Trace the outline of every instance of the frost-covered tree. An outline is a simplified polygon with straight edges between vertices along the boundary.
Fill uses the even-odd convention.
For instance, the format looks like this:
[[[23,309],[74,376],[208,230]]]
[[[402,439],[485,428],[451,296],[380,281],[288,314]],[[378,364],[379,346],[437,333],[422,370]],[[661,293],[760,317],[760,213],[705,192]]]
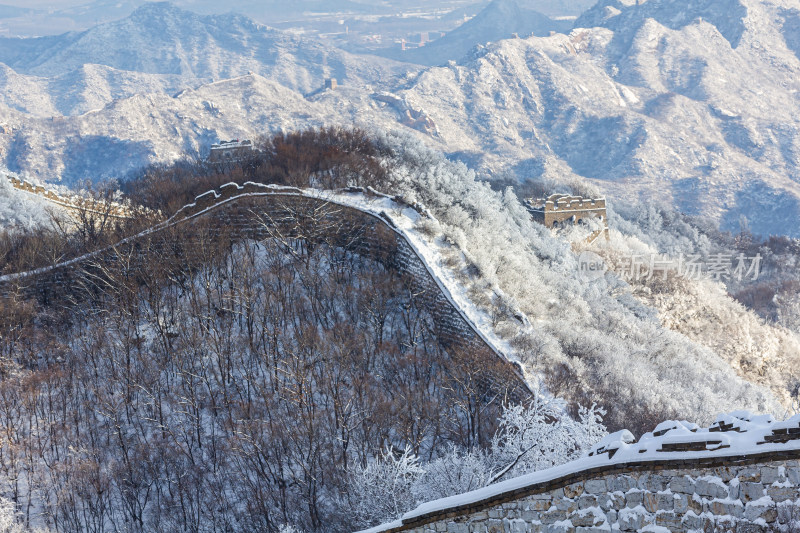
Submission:
[[[283,524],[285,525],[280,526],[278,532],[279,533],[303,533],[303,531],[292,525],[288,524]]]
[[[789,329],[800,335],[800,299],[793,297],[789,297],[782,295],[775,296],[775,302],[777,305],[777,322],[788,329]]]
[[[18,511],[14,502],[6,498],[0,497],[0,533],[48,533],[46,530],[40,529],[31,530],[23,524],[21,515]]]
[[[53,217],[64,216],[54,205],[35,195],[16,190],[8,179],[16,175],[0,168],[0,228],[7,229],[11,228],[28,229],[34,229],[44,227],[51,228]]]
[[[413,491],[417,501],[428,501],[474,490],[487,485],[493,476],[491,455],[481,450],[465,450],[458,447],[452,446],[447,453],[425,465],[423,474],[414,485]]]
[[[351,510],[353,518],[360,523],[369,524],[399,516],[414,506],[414,486],[421,476],[425,475],[425,470],[420,466],[418,457],[413,453],[410,447],[406,447],[401,453],[388,448],[379,456],[370,461],[365,467],[357,467],[352,471],[351,488]]]
[[[0,533],[23,533],[25,530],[23,526],[19,523],[16,508],[13,502],[5,498],[0,497]]]
[[[500,426],[492,441],[491,450],[491,458],[496,470],[488,481],[492,483],[504,478],[544,469],[576,459],[605,435],[605,427],[602,423],[602,417],[606,412],[594,405],[588,408],[581,408],[579,418],[576,420],[566,415],[564,401],[547,399],[538,394],[527,406],[513,405],[505,409],[500,421]]]
[[[566,411],[564,402],[536,395],[528,405],[512,405],[505,408],[500,420],[500,425],[488,450],[465,450],[452,445],[442,456],[422,465],[407,447],[403,453],[393,453],[389,450],[369,462],[366,467],[356,467],[353,472],[350,503],[354,516],[364,525],[393,520],[420,503],[478,489],[506,478],[544,469],[571,461],[580,457],[607,433],[601,419],[605,412],[594,405],[580,409],[577,419],[570,417]]]
[[[762,381],[739,372],[735,365],[739,359],[721,356],[701,332],[675,331],[661,321],[656,303],[637,294],[632,286],[613,274],[589,281],[579,275],[577,257],[569,242],[532,220],[522,203],[507,190],[496,191],[462,163],[449,161],[444,156],[401,134],[380,134],[377,142],[391,155],[391,191],[426,206],[437,223],[421,222],[419,229],[434,246],[443,241],[442,257],[498,336],[513,348],[505,354],[524,363],[530,380],[543,384],[553,395],[567,399],[571,405],[596,403],[616,406],[604,421],[613,430],[626,428],[641,433],[665,418],[683,418],[707,424],[717,412],[740,408],[755,411],[781,411],[781,407],[774,394],[761,387]],[[678,213],[639,206],[624,218],[609,211],[612,227],[619,232],[625,249],[622,254],[714,249],[707,232],[686,222]],[[713,318],[721,330],[725,323],[721,313]],[[740,353],[739,347],[731,346],[730,353]]]

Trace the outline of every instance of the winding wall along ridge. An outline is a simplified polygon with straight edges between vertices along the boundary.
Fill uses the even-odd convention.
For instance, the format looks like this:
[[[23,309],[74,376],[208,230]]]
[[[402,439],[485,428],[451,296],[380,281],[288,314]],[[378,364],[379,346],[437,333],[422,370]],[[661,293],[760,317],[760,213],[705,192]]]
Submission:
[[[7,176],[13,188],[21,191],[38,196],[53,204],[57,205],[65,209],[70,213],[74,215],[83,212],[104,216],[114,219],[129,219],[133,216],[126,207],[120,204],[113,202],[104,202],[86,198],[81,198],[76,196],[71,198],[59,194],[52,190],[19,179],[12,176]]]
[[[188,236],[196,232],[201,223],[210,236],[231,235],[233,240],[251,239],[261,240],[279,235],[328,242],[382,262],[398,270],[420,303],[430,310],[436,335],[447,349],[483,352],[486,356],[500,358],[507,374],[504,379],[516,383],[508,400],[519,401],[529,395],[529,390],[517,367],[511,364],[485,337],[458,306],[444,283],[436,277],[435,272],[392,220],[386,211],[411,207],[379,193],[357,189],[330,192],[248,183],[241,186],[232,183],[199,196],[194,203],[184,207],[169,220],[112,246],[50,267],[0,277],[0,296],[7,297],[22,295],[46,301],[67,297],[72,300],[75,286],[85,286],[86,278],[80,273],[93,270],[96,265],[133,253],[142,259],[153,247],[167,246],[166,231],[179,228]],[[367,195],[385,205],[370,209]],[[101,272],[94,272],[95,276],[102,277]]]

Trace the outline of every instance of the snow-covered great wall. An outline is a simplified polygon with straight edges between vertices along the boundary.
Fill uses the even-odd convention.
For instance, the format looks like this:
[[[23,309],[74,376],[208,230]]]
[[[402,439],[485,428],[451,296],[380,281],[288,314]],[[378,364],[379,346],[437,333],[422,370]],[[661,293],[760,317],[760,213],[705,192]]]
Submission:
[[[74,214],[84,212],[102,215],[114,219],[124,219],[132,217],[131,213],[122,205],[113,202],[109,203],[100,202],[87,198],[76,195],[68,196],[61,195],[52,190],[28,182],[12,176],[7,177],[13,188],[39,197],[55,205],[65,209],[68,212]]]
[[[595,446],[587,457],[567,464],[513,479],[471,492],[427,503],[405,514],[401,520],[374,528],[363,533],[393,533],[403,531],[419,533],[450,532],[454,533],[487,532],[495,533],[637,531],[666,532],[720,531],[797,531],[788,527],[800,525],[800,414],[782,422],[776,422],[768,415],[755,416],[744,411],[722,416],[709,428],[699,428],[694,424],[676,421],[663,422],[636,442],[628,431],[624,430],[608,436]]]
[[[506,358],[503,344],[488,327],[482,327],[487,319],[470,302],[456,282],[448,276],[435,252],[423,244],[413,228],[418,218],[431,216],[422,207],[409,205],[400,198],[382,194],[370,189],[352,188],[336,191],[325,191],[249,183],[242,186],[231,183],[197,197],[194,203],[186,206],[170,219],[109,248],[38,270],[0,276],[0,299],[23,295],[45,301],[64,298],[68,301],[76,301],[76,293],[104,283],[103,265],[124,259],[148,263],[148,253],[168,247],[175,231],[180,232],[182,242],[193,239],[261,240],[271,238],[303,238],[313,242],[325,242],[380,261],[399,271],[419,304],[431,310],[436,334],[445,347],[474,351],[489,362],[500,358],[504,383],[514,383],[509,398],[519,402],[528,396],[529,389],[517,365]]]

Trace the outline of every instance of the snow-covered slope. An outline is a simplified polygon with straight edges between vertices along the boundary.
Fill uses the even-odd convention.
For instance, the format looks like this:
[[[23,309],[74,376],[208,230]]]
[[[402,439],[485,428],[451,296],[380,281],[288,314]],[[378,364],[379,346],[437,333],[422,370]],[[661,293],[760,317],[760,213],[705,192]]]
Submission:
[[[43,2],[31,9],[0,5],[0,35],[27,36],[58,35],[68,31],[81,31],[103,22],[118,20],[125,17],[149,0],[88,0],[82,3],[51,2],[48,7]],[[263,23],[283,22],[290,18],[301,19],[309,13],[371,14],[392,10],[386,1],[379,5],[342,0],[295,0],[288,2],[281,0],[239,0],[233,4],[210,0],[175,0],[174,5],[203,14],[219,14],[232,11],[243,13]],[[565,13],[580,14],[563,5],[569,0],[561,0],[553,6]]]
[[[115,69],[107,66],[94,64],[85,64],[72,71],[51,78],[20,74],[6,65],[0,63],[0,85],[4,89],[0,96],[0,103],[34,117],[50,117],[62,115],[78,115],[99,109],[115,100],[140,94],[177,92],[177,89],[202,85],[201,80],[191,80],[179,75],[145,73]]]
[[[477,182],[473,173],[407,138],[386,138],[380,141],[398,152],[389,162],[403,198],[408,201],[422,200],[433,216],[425,219],[413,209],[405,208],[385,198],[329,191],[303,190],[301,194],[333,201],[390,219],[393,226],[415,250],[451,302],[496,352],[521,364],[533,388],[578,402],[615,406],[606,419],[613,427],[641,425],[647,412],[705,421],[721,410],[733,407],[776,412],[782,409],[780,396],[740,375],[720,355],[681,334],[669,331],[656,321],[654,312],[631,298],[612,276],[591,284],[581,279],[568,244],[533,222],[515,197],[492,191],[486,183]],[[253,186],[260,194],[280,194],[282,186]],[[201,216],[230,200],[225,200],[193,216]],[[18,274],[0,278],[0,282],[18,278]],[[165,228],[160,224],[145,233]]]
[[[533,35],[549,35],[551,31],[560,32],[568,31],[573,26],[570,20],[553,20],[536,9],[542,7],[541,3],[528,0],[494,0],[475,17],[444,36],[423,47],[406,50],[391,49],[383,52],[389,57],[399,60],[426,65],[436,65],[463,58],[475,45],[484,45],[490,42],[510,38],[515,34],[522,37]]]
[[[66,74],[88,64],[100,64],[120,70],[214,80],[234,77],[251,71],[267,75],[293,89],[308,91],[320,85],[325,74],[341,79],[356,78],[376,79],[391,71],[385,61],[360,57],[356,61],[351,55],[318,43],[260,25],[245,16],[235,14],[203,16],[164,3],[146,3],[125,19],[97,26],[84,32],[37,40],[40,46],[21,46],[17,39],[0,39],[0,61],[21,73],[50,77]]]
[[[732,4],[648,1],[642,4],[606,2],[579,20],[578,24],[606,26],[573,30],[572,35],[504,41],[483,49],[456,65],[426,70],[401,94],[431,115],[449,149],[495,170],[510,169],[520,178],[580,176],[592,179],[614,197],[644,197],[654,201],[677,204],[683,211],[716,217],[726,228],[737,229],[740,214],[747,216],[754,232],[800,234],[800,225],[784,222],[800,219],[800,139],[798,135],[800,62],[789,44],[797,2],[775,3],[752,0]],[[717,13],[713,25],[708,13]]]
[[[14,175],[0,168],[0,230],[29,229],[35,229],[41,227],[51,227],[53,218],[67,218],[67,213],[57,206],[36,195],[21,191],[13,187],[8,177]]]
[[[630,42],[638,27],[650,19],[673,30],[683,29],[702,20],[711,24],[735,48],[739,45],[746,28],[745,20],[750,13],[748,7],[755,7],[757,12],[760,8],[757,3],[746,0],[703,0],[687,3],[679,3],[660,0],[653,0],[642,2],[634,2],[622,0],[601,0],[579,18],[576,27],[590,27],[603,26],[614,30],[621,42]]]
[[[799,235],[800,205],[800,58],[800,4],[797,0],[649,1],[605,0],[581,17],[571,34],[503,40],[474,50],[458,63],[392,77],[405,67],[354,56],[259,26],[239,16],[200,17],[160,4],[146,5],[128,19],[82,33],[34,40],[2,41],[0,59],[12,67],[1,72],[0,122],[19,126],[13,135],[0,134],[0,154],[9,168],[49,179],[118,175],[147,162],[202,152],[215,139],[328,123],[396,128],[415,127],[428,143],[495,175],[520,178],[590,179],[612,198],[634,197],[675,206],[688,213],[706,215],[735,231],[743,214],[754,233]],[[164,95],[181,85],[194,89],[225,114]],[[246,75],[249,70],[277,85],[263,93],[264,83],[207,83],[210,78]],[[337,76],[345,88],[303,99],[301,93],[320,87],[325,76]],[[86,114],[55,120],[30,119],[58,113]]]
[[[117,98],[156,91],[175,92],[183,88],[252,73],[260,74],[301,93],[306,93],[321,87],[326,77],[333,77],[346,84],[376,83],[405,71],[407,67],[382,59],[353,55],[317,42],[263,26],[246,17],[234,14],[201,16],[166,3],[147,3],[122,20],[99,25],[84,32],[37,39],[0,39],[0,84],[5,105],[36,115],[59,114],[79,114],[99,107]],[[43,99],[43,105],[35,106],[30,99]]]
[[[41,177],[60,176],[64,183],[71,184],[85,179],[96,180],[123,176],[130,171],[153,162],[175,160],[181,157],[206,157],[209,145],[221,138],[254,138],[264,134],[327,125],[398,128],[400,116],[395,109],[374,99],[370,93],[344,86],[309,98],[255,73],[182,91],[177,94],[151,93],[115,100],[103,108],[74,117],[34,119],[0,105],[0,123],[25,124],[11,134],[0,135],[0,152],[12,170]]]
[[[672,272],[665,279],[663,273],[657,272],[651,276],[629,276],[631,258],[669,257],[677,261],[678,255],[669,253],[666,249],[644,243],[623,224],[617,229],[612,222],[609,240],[600,239],[589,245],[583,239],[589,229],[567,230],[560,233],[572,241],[573,252],[578,253],[587,250],[601,255],[610,270],[623,277],[630,288],[630,294],[649,308],[657,310],[660,324],[667,329],[678,333],[705,347],[723,360],[743,379],[766,387],[785,405],[789,406],[800,367],[800,337],[797,333],[761,318],[731,297],[722,282],[705,277],[694,278]],[[694,250],[682,257],[690,257],[701,250]]]

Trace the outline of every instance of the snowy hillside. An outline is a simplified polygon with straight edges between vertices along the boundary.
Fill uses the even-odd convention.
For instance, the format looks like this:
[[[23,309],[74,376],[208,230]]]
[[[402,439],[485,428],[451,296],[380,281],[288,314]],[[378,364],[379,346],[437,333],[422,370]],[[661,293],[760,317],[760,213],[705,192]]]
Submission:
[[[381,59],[353,55],[259,26],[240,16],[201,17],[159,3],[143,7],[130,18],[80,34],[2,43],[3,62],[0,122],[14,126],[14,134],[0,134],[0,154],[8,168],[50,180],[124,176],[129,170],[151,162],[201,154],[215,139],[324,124],[355,124],[384,129],[412,128],[427,143],[498,177],[553,179],[559,181],[590,180],[608,195],[620,199],[637,197],[708,217],[735,231],[743,215],[754,233],[800,235],[800,212],[800,136],[798,2],[774,3],[770,0],[733,0],[724,3],[650,0],[643,3],[608,0],[596,6],[579,19],[571,34],[503,40],[474,50],[457,63],[416,72]],[[321,87],[326,76],[338,77],[343,89],[302,96]],[[196,89],[197,104],[175,89],[181,85]],[[239,76],[248,81],[209,83],[210,78]],[[57,113],[75,114],[68,118],[44,119]]]
[[[115,69],[107,66],[95,64],[85,64],[72,71],[53,77],[43,77],[20,74],[4,64],[0,64],[0,83],[4,89],[0,97],[0,103],[31,116],[39,118],[67,115],[79,115],[102,108],[114,100],[140,94],[173,92],[178,88],[202,85],[200,80],[190,80],[178,74],[154,74]]]
[[[603,27],[573,30],[572,35],[502,41],[453,66],[426,70],[402,95],[428,111],[451,150],[494,170],[509,170],[520,178],[581,176],[593,180],[609,194],[620,198],[638,196],[676,205],[687,213],[711,215],[729,229],[736,229],[740,215],[746,215],[754,232],[800,234],[797,224],[786,226],[784,220],[800,218],[800,180],[797,93],[800,63],[792,47],[792,25],[798,11],[765,2],[752,0],[731,5],[652,1],[626,7],[613,1],[592,10],[576,24]],[[717,13],[716,26],[709,22],[709,12]],[[735,14],[748,14],[741,20]]]
[[[166,3],[147,3],[122,20],[100,25],[84,32],[36,39],[0,39],[0,62],[7,66],[0,73],[0,84],[3,88],[2,102],[9,106],[35,115],[78,114],[101,107],[114,99],[156,91],[176,92],[181,89],[252,73],[262,75],[303,94],[322,87],[325,77],[335,77],[341,82],[360,85],[379,82],[398,73],[405,72],[406,68],[386,60],[353,55],[306,39],[260,25],[246,17],[234,14],[201,16]]]
[[[70,483],[46,482],[73,499],[51,503],[35,492],[20,499],[48,512],[33,513],[32,524],[47,524],[55,505],[80,507],[129,490],[117,458],[132,453],[143,466],[138,487],[163,492],[162,501],[138,491],[138,520],[153,525],[179,507],[162,505],[172,484],[189,483],[203,523],[227,522],[233,514],[250,529],[265,529],[272,509],[293,509],[275,520],[298,524],[308,531],[342,531],[397,515],[424,500],[477,488],[502,478],[559,464],[581,455],[609,429],[647,430],[666,417],[709,424],[717,413],[739,408],[782,415],[792,407],[791,387],[798,381],[800,342],[792,332],[763,323],[710,282],[684,283],[674,279],[629,284],[612,272],[591,280],[580,272],[575,243],[535,222],[512,190],[494,191],[478,174],[407,135],[386,134],[371,140],[364,132],[331,129],[273,136],[245,166],[232,165],[224,174],[203,163],[156,167],[126,185],[138,203],[167,217],[195,198],[196,217],[130,232],[145,260],[130,260],[124,246],[79,249],[104,251],[76,267],[88,280],[99,264],[107,296],[93,300],[75,299],[77,309],[54,304],[24,318],[32,325],[20,329],[48,359],[30,370],[10,359],[16,377],[7,389],[50,387],[61,395],[42,408],[56,420],[69,412],[68,433],[56,439],[57,452],[82,446],[98,471],[110,470],[109,482],[82,492],[83,478],[71,477],[83,462],[64,464],[50,447],[38,447],[20,478],[38,478],[63,467]],[[415,250],[426,273],[497,351],[518,364],[536,394],[529,406],[497,407],[507,396],[481,393],[489,362],[451,347],[439,348],[430,307],[408,299],[419,294],[369,256],[336,249],[338,240],[306,237],[339,231],[342,206],[377,214]],[[594,249],[611,263],[619,256],[649,250],[623,223]],[[416,469],[415,479],[403,478],[406,494],[390,508],[380,506],[383,489],[398,462]],[[305,202],[276,202],[277,212],[256,202],[226,209],[272,192],[332,200],[330,214]],[[5,246],[25,259],[52,261],[31,238]],[[97,522],[128,516],[130,508],[114,497]],[[280,86],[252,76],[239,81],[281,98]],[[83,524],[84,514],[58,518],[57,531],[85,530]],[[301,481],[311,471],[327,499],[304,492]],[[38,441],[17,424],[10,429],[26,451]],[[231,179],[271,184],[249,187],[237,201]],[[204,97],[189,90],[176,99],[183,105],[201,105]],[[268,237],[235,231],[249,217]],[[73,393],[66,380],[83,383],[91,401]],[[288,216],[291,237],[272,222],[275,215]],[[400,195],[389,197],[345,185],[377,187]],[[276,476],[263,475],[262,464],[280,465]],[[22,315],[26,302],[13,301],[9,311]],[[58,340],[64,348],[51,357],[45,349]],[[55,280],[81,294],[85,286]],[[128,396],[124,392],[130,382],[143,385]],[[15,406],[18,396],[11,393],[0,400]],[[259,495],[257,512],[250,507],[254,494]],[[306,449],[322,450],[309,461]],[[169,515],[170,525],[187,519]]]
[[[515,35],[522,37],[549,35],[551,31],[565,32],[572,28],[572,20],[553,20],[539,11],[543,3],[526,0],[494,0],[486,8],[473,18],[446,35],[422,47],[405,50],[392,49],[383,53],[389,57],[399,60],[426,65],[439,65],[451,60],[459,60],[475,46],[499,40],[511,38]]]
[[[390,129],[402,127],[399,122],[402,116],[395,108],[374,99],[370,93],[344,86],[308,98],[273,81],[251,74],[182,91],[174,95],[159,93],[144,94],[116,100],[102,108],[76,117],[32,119],[12,110],[0,108],[0,122],[24,123],[24,127],[9,135],[0,135],[0,149],[11,169],[42,177],[59,175],[67,185],[86,179],[94,180],[122,176],[142,166],[159,161],[173,161],[182,157],[207,157],[209,145],[219,139],[252,138],[272,132],[292,130],[324,125],[358,125]]]
[[[265,27],[244,16],[236,14],[201,16],[163,2],[145,4],[125,19],[97,26],[84,32],[67,34],[58,37],[26,40],[3,39],[0,43],[0,61],[20,73],[51,77],[66,74],[88,64],[101,64],[115,69],[155,74],[179,75],[183,78],[215,80],[238,76],[250,70],[263,74],[269,73],[278,81],[294,89],[306,91],[316,88],[324,74],[343,79],[350,77],[375,79],[390,71],[385,61],[370,61],[362,57],[355,61],[351,55],[334,49],[329,49],[318,43]]]
[[[658,292],[625,282],[613,275],[590,281],[578,274],[577,259],[565,241],[532,221],[513,194],[492,192],[485,184],[475,182],[475,174],[405,140],[404,164],[397,171],[406,176],[402,191],[430,208],[439,221],[426,229],[458,245],[447,260],[474,302],[496,320],[491,326],[498,337],[507,341],[528,372],[558,397],[616,406],[608,414],[609,425],[630,425],[655,413],[684,413],[697,421],[738,402],[758,410],[779,412],[790,404],[789,387],[798,377],[800,338],[785,330],[767,325],[726,296],[718,283],[674,281]],[[615,233],[610,243],[600,242],[598,252],[610,257],[628,255],[638,247],[646,248],[628,235]],[[530,323],[520,324],[513,311],[521,312]],[[616,420],[624,403],[630,411]],[[777,407],[776,397],[785,407]],[[482,273],[469,277],[469,271]]]
[[[605,421],[613,428],[646,426],[661,416],[677,416],[704,422],[731,406],[778,413],[790,405],[789,387],[796,374],[800,342],[789,334],[766,326],[735,304],[714,285],[690,285],[684,289],[678,284],[653,298],[639,286],[629,286],[614,275],[591,281],[581,275],[569,242],[534,222],[513,193],[494,191],[463,165],[454,163],[410,137],[389,135],[377,139],[378,153],[385,154],[382,167],[391,169],[380,183],[409,202],[419,202],[432,213],[432,218],[394,216],[394,211],[385,201],[354,203],[359,197],[339,197],[326,192],[323,197],[387,216],[426,262],[441,284],[486,339],[507,358],[520,363],[534,390],[541,390],[575,404],[614,406]],[[612,257],[646,245],[618,234],[601,253]],[[235,170],[237,180],[264,179],[255,163],[250,170]],[[748,327],[733,335],[728,329],[734,324]],[[678,315],[698,316],[691,320],[679,320]],[[146,181],[158,181],[158,169]]]
[[[126,17],[137,8],[147,3],[147,0],[89,0],[84,2],[60,2],[34,5],[30,8],[22,8],[5,5],[0,5],[0,35],[23,36],[36,36],[61,34],[67,31],[81,31],[103,22],[113,21]],[[179,7],[203,14],[220,14],[233,11],[246,14],[262,22],[284,21],[290,17],[303,17],[304,13],[375,13],[385,9],[386,3],[379,6],[346,0],[296,0],[289,2],[278,0],[242,0],[232,4],[209,0],[178,0],[173,3]],[[567,0],[560,0],[562,4]]]

